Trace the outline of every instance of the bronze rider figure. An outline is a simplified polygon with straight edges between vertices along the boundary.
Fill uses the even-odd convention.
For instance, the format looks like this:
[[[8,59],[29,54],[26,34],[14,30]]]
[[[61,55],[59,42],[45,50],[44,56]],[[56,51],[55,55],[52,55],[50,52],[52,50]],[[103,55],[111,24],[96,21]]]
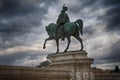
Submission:
[[[70,22],[69,18],[66,12],[68,9],[65,5],[65,3],[62,8],[61,13],[59,15],[56,23],[57,23],[56,35],[55,36],[57,40],[58,29],[63,25],[68,22]],[[63,35],[64,33],[64,27],[63,29]],[[61,39],[64,40],[64,39],[65,38]]]

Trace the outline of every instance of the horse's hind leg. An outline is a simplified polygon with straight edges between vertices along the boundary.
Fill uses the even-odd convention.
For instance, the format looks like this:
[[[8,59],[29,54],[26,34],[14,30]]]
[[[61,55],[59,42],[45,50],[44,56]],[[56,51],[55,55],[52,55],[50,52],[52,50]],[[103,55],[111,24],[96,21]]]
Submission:
[[[63,51],[66,52],[67,52],[68,49],[71,41],[70,39],[70,35],[68,38],[67,36],[68,44],[65,50]]]
[[[79,41],[81,44],[81,49],[80,49],[82,52],[83,48],[83,44],[82,39],[78,36],[80,35],[76,36],[78,35],[73,36],[78,40],[79,40]]]
[[[60,52],[59,51],[59,39],[56,39],[57,51],[56,53]]]

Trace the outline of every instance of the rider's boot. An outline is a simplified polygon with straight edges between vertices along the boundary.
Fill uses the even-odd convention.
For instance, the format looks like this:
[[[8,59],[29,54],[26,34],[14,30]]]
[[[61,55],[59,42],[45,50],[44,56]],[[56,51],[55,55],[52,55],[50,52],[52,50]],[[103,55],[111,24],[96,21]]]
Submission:
[[[55,33],[55,41],[57,39],[58,31],[58,26]]]

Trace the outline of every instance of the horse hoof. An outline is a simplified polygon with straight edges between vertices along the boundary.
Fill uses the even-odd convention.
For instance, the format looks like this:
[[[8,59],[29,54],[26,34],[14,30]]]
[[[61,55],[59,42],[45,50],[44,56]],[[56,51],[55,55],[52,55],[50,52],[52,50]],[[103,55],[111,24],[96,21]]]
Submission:
[[[56,51],[56,53],[59,53],[59,51]]]
[[[83,50],[83,46],[80,50],[81,52]]]
[[[45,47],[44,45],[43,49],[47,48]]]
[[[83,49],[80,49],[81,52]]]
[[[68,52],[66,50],[63,52]]]
[[[58,53],[57,51],[56,54]]]

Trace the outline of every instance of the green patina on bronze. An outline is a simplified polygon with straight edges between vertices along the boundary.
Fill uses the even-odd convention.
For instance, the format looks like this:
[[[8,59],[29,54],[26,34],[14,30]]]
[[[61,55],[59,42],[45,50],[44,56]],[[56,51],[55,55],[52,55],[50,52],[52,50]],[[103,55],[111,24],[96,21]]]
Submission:
[[[69,18],[65,12],[62,13],[61,11],[61,15],[60,13],[59,17],[57,21],[57,24],[53,23],[50,23],[47,27],[46,25],[46,30],[49,36],[45,41],[44,44],[43,48],[45,49],[47,47],[45,46],[47,41],[50,40],[54,39],[55,41],[56,39],[57,48],[57,52],[56,53],[60,52],[59,51],[59,39],[67,38],[68,42],[68,44],[65,50],[64,51],[65,53],[68,49],[71,41],[70,37],[72,36],[76,38],[80,43],[81,45],[81,49],[79,50],[83,50],[83,45],[82,40],[79,36],[79,32],[80,32],[82,36],[83,34],[83,21],[80,19],[78,19],[74,22],[69,22]],[[63,11],[67,11],[67,6],[66,8],[64,4],[62,12]]]

